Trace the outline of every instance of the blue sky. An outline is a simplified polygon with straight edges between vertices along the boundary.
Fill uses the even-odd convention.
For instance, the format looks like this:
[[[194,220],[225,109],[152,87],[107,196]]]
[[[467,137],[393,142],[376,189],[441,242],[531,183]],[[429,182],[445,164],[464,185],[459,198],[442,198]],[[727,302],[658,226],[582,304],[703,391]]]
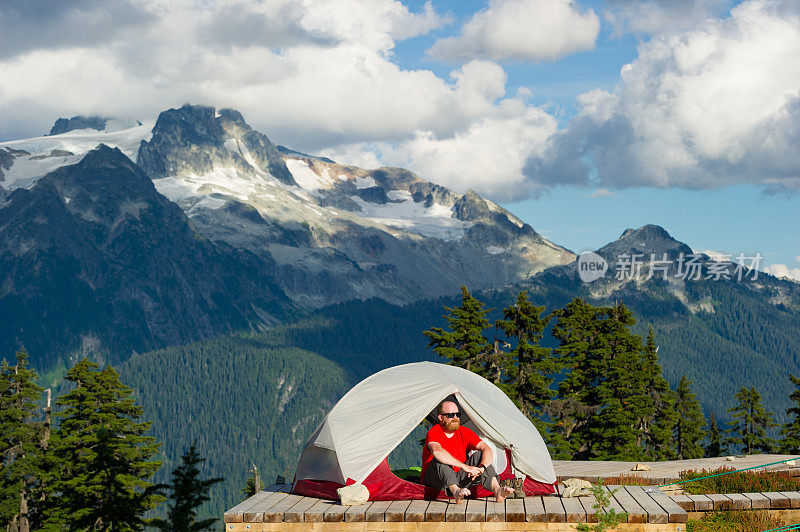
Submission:
[[[750,185],[730,185],[712,189],[656,188],[639,187],[613,191],[608,195],[593,198],[592,191],[572,186],[557,187],[537,197],[515,202],[504,202],[503,206],[515,213],[548,238],[577,252],[598,248],[617,237],[628,227],[638,227],[650,223],[663,226],[676,238],[685,242],[696,250],[713,250],[735,255],[762,253],[764,265],[781,263],[800,268],[800,198],[794,193],[766,194],[763,187]],[[619,80],[620,68],[637,58],[637,45],[650,35],[614,35],[606,25],[601,31],[595,48],[552,61],[533,63],[514,61],[503,64],[508,77],[507,90],[512,93],[522,86],[531,90],[533,104],[554,108],[562,127],[576,114],[575,101],[579,94],[598,88],[612,91]],[[447,68],[424,54],[436,39],[450,35],[476,12],[488,8],[488,2],[443,2],[441,8],[452,16],[452,23],[435,33],[404,41],[394,49],[397,62],[408,68],[429,68],[446,75]],[[586,2],[581,5],[602,11],[602,2]],[[410,2],[413,9],[420,9],[425,2]]]
[[[86,114],[152,119],[162,110],[189,102],[239,109],[249,123],[280,144],[364,167],[401,166],[460,192],[471,188],[505,206],[550,239],[575,251],[600,247],[630,227],[657,223],[696,250],[763,254],[766,263],[800,279],[800,149],[800,4],[795,0],[484,0],[480,1],[406,0],[228,0],[224,1],[76,0],[68,3],[4,3],[0,7],[0,141],[41,135],[58,117]]]

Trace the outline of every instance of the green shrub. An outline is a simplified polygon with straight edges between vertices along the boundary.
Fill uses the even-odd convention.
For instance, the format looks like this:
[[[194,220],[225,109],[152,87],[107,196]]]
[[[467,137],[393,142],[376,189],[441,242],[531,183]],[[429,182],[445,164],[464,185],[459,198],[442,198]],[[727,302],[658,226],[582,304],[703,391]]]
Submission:
[[[792,476],[786,472],[760,472],[749,471],[739,473],[720,476],[681,484],[686,493],[696,494],[717,493],[736,493],[774,491],[800,491],[800,478]],[[722,467],[713,471],[701,470],[688,470],[680,473],[681,480],[687,480],[715,474],[736,471],[730,467]]]

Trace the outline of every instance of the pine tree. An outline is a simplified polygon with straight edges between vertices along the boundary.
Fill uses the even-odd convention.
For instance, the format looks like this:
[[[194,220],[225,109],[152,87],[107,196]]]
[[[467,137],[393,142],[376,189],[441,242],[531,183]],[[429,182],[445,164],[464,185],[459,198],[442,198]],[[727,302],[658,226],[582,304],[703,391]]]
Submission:
[[[244,487],[240,489],[244,500],[254,495],[261,490],[262,482],[258,469],[254,464]],[[420,445],[424,445],[424,438],[420,443]]]
[[[706,436],[705,428],[706,421],[696,396],[691,390],[691,382],[684,374],[675,392],[676,396],[675,410],[677,414],[677,420],[674,430],[674,439],[676,447],[677,460],[699,458],[705,454],[701,442]]]
[[[707,435],[708,443],[705,449],[705,457],[718,457],[727,453],[727,447],[723,440],[722,433],[717,424],[714,414],[711,412],[709,422],[709,430]]]
[[[733,420],[728,423],[731,427],[728,431],[730,435],[726,440],[727,444],[741,447],[746,454],[752,454],[757,451],[769,453],[773,451],[776,443],[772,438],[767,437],[766,430],[778,425],[774,421],[774,415],[766,410],[761,402],[761,397],[754,387],[748,389],[742,385],[734,397],[739,403],[727,411],[733,414]]]
[[[505,319],[496,321],[497,327],[501,329],[508,338],[514,341],[516,345],[511,352],[507,373],[507,380],[513,392],[508,394],[516,401],[520,409],[537,427],[541,432],[545,432],[546,426],[543,420],[544,410],[556,393],[551,388],[553,377],[562,367],[553,355],[550,348],[541,347],[540,343],[551,316],[541,317],[546,307],[532,305],[527,297],[527,291],[523,291],[518,294],[516,304],[508,307],[502,311]]]
[[[551,334],[561,344],[553,351],[569,371],[558,387],[558,398],[552,401],[545,412],[554,420],[548,439],[548,446],[555,458],[568,460],[589,458],[590,448],[589,436],[586,432],[591,417],[599,410],[600,400],[597,394],[597,387],[603,376],[602,357],[596,347],[597,321],[602,314],[602,309],[596,308],[576,297],[562,309],[557,309],[552,313],[556,320]]]
[[[549,439],[559,458],[635,460],[644,457],[638,421],[653,414],[653,401],[645,388],[646,374],[643,364],[641,339],[628,329],[636,323],[632,313],[622,303],[609,307],[595,307],[577,298],[564,308],[553,312],[557,319],[552,335],[561,343],[555,351],[570,371],[559,386],[558,397],[547,410],[556,421]]]
[[[158,492],[160,488],[149,481],[161,464],[153,459],[159,445],[153,437],[145,436],[151,422],[139,422],[143,409],[135,403],[131,390],[120,382],[118,375],[109,365],[100,371],[97,364],[84,359],[67,372],[65,379],[77,388],[57,400],[56,404],[65,408],[56,415],[62,419],[52,438],[51,451],[58,468],[49,489],[59,496],[51,498],[48,507],[49,523],[70,529],[117,530],[140,530],[144,524],[143,514],[165,499]]]
[[[36,383],[38,379],[36,372],[28,367],[28,356],[24,348],[16,352],[16,363],[12,366],[4,359],[0,365],[0,519],[4,523],[13,523],[13,528],[22,532],[27,532],[30,528],[35,492],[41,485],[41,449],[42,424],[34,421],[37,406],[36,402],[41,396],[43,390]]]
[[[643,434],[646,456],[653,460],[670,460],[675,458],[673,447],[673,431],[678,420],[678,416],[675,410],[675,394],[670,388],[662,373],[662,367],[659,362],[652,328],[650,328],[643,352],[643,368],[646,375],[645,388],[652,402],[652,414],[641,419],[640,428]]]
[[[200,457],[196,451],[196,441],[183,453],[181,465],[177,466],[172,473],[172,481],[169,486],[170,492],[167,518],[153,520],[150,524],[163,531],[178,532],[192,532],[211,529],[218,518],[197,519],[200,507],[210,499],[209,492],[213,485],[222,482],[224,478],[214,478],[203,480],[199,479],[200,472],[199,465],[206,460]]]
[[[461,286],[462,305],[456,308],[444,307],[450,314],[446,318],[450,327],[450,331],[435,327],[423,333],[429,340],[429,344],[439,356],[450,360],[450,364],[459,367],[472,371],[495,383],[501,382],[502,375],[497,373],[491,374],[491,368],[497,366],[497,371],[501,372],[506,366],[504,359],[496,364],[486,362],[495,350],[493,345],[484,335],[484,331],[490,324],[486,317],[490,309],[484,308],[484,304],[472,296],[465,286]]]
[[[792,454],[796,454],[800,453],[800,378],[793,375],[789,375],[790,380],[796,389],[790,394],[789,399],[795,404],[786,411],[789,420],[783,427],[780,433],[784,438],[781,443],[781,449],[783,453]]]
[[[628,329],[636,323],[632,313],[622,302],[606,310],[599,324],[600,328],[597,340],[604,354],[603,366],[605,375],[598,385],[598,393],[601,408],[589,428],[591,437],[593,458],[608,460],[638,460],[644,458],[643,439],[639,421],[653,415],[653,401],[646,389],[647,373],[642,362],[642,345],[640,337]]]

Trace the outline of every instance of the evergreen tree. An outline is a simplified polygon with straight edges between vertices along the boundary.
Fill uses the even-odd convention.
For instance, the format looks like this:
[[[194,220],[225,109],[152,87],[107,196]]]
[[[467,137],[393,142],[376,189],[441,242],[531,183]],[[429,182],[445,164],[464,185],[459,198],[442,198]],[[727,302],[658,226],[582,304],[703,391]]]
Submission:
[[[258,468],[254,465],[247,479],[245,486],[240,491],[242,494],[244,500],[254,495],[259,491],[260,491],[263,485]],[[424,438],[420,443],[420,445],[424,445]]]
[[[786,410],[787,416],[790,420],[782,427],[780,434],[785,437],[781,442],[781,452],[788,454],[796,454],[800,453],[800,378],[793,375],[789,375],[790,380],[796,389],[790,394],[789,398],[795,405]]]
[[[653,401],[646,388],[647,372],[642,362],[642,339],[628,330],[636,323],[632,313],[621,302],[607,310],[599,325],[598,343],[602,348],[604,358],[603,362],[605,375],[598,385],[598,395],[601,407],[594,421],[589,428],[594,458],[606,460],[637,460],[645,458],[640,420],[652,417],[654,410]]]
[[[67,372],[65,379],[74,385],[75,389],[58,399],[56,404],[65,408],[56,415],[62,419],[53,436],[50,449],[58,468],[49,487],[55,496],[48,500],[48,524],[71,530],[139,530],[144,526],[143,514],[165,499],[158,492],[160,488],[149,481],[161,464],[153,459],[159,445],[153,437],[145,436],[150,426],[150,422],[139,422],[143,409],[135,403],[130,389],[121,383],[116,372],[109,365],[100,371],[97,364],[84,359]]]
[[[600,318],[602,310],[591,305],[576,297],[562,309],[554,310],[553,315],[556,319],[551,335],[561,343],[554,351],[568,371],[558,388],[558,398],[551,402],[545,412],[554,420],[548,439],[548,444],[554,457],[567,460],[588,458],[590,450],[586,429],[591,418],[599,408],[600,401],[597,395],[597,386],[604,375],[600,366],[602,358],[595,347],[596,329],[596,321]]]
[[[709,422],[708,443],[705,449],[705,457],[718,457],[727,453],[727,447],[723,440],[722,433],[717,424],[714,414],[711,412]]]
[[[641,433],[638,427],[640,420],[653,415],[653,401],[645,388],[646,376],[643,365],[641,339],[628,329],[636,323],[632,313],[621,303],[608,307],[595,307],[577,298],[564,308],[553,312],[557,319],[552,335],[561,343],[556,350],[569,372],[559,386],[558,398],[547,411],[555,420],[550,440],[559,458],[584,459],[636,460],[642,458]]]
[[[676,396],[675,410],[677,414],[677,420],[674,430],[674,439],[676,447],[677,460],[699,458],[705,454],[700,442],[707,436],[705,431],[706,421],[696,396],[691,390],[691,382],[684,374],[675,392]]]
[[[678,416],[675,410],[675,394],[670,388],[662,373],[662,368],[658,358],[653,332],[651,327],[643,351],[643,369],[646,375],[645,388],[652,402],[652,414],[648,416],[646,412],[640,423],[647,457],[653,460],[670,460],[675,458],[673,447],[673,431],[678,420]]]
[[[34,421],[37,408],[36,402],[41,396],[43,390],[36,383],[38,379],[36,372],[28,367],[28,354],[23,348],[16,352],[16,363],[12,366],[4,359],[0,365],[0,520],[19,532],[29,532],[31,521],[31,513],[35,511],[33,507],[34,493],[41,485],[41,441],[43,425]]]
[[[767,411],[761,403],[761,397],[754,387],[748,389],[742,385],[739,390],[734,396],[738,403],[727,411],[733,414],[733,420],[728,423],[731,427],[727,432],[731,435],[725,440],[728,444],[742,447],[743,453],[750,454],[757,452],[772,452],[776,443],[772,438],[767,437],[766,431],[770,428],[777,426],[773,414]]]
[[[487,362],[496,350],[493,345],[484,335],[484,331],[490,324],[486,317],[490,309],[484,308],[484,304],[472,296],[465,286],[461,286],[462,305],[456,308],[444,307],[450,314],[446,318],[450,327],[450,331],[435,327],[423,333],[429,340],[429,344],[439,356],[450,360],[450,364],[459,367],[472,371],[495,383],[501,382],[502,376],[502,371],[506,366],[505,359],[496,361]]]
[[[545,408],[556,394],[551,388],[553,376],[562,368],[550,349],[539,345],[551,316],[541,317],[546,307],[532,305],[527,297],[527,291],[523,291],[518,294],[516,304],[503,309],[504,320],[498,320],[496,324],[508,338],[514,341],[516,345],[510,353],[510,359],[506,375],[512,391],[509,395],[517,402],[520,409],[537,427],[542,433],[547,429],[543,419]]]
[[[160,530],[172,532],[192,532],[211,529],[218,518],[197,519],[200,507],[210,499],[209,492],[213,485],[222,482],[224,478],[213,478],[201,481],[199,465],[206,460],[200,457],[196,451],[196,441],[183,453],[181,465],[177,466],[172,473],[172,481],[169,486],[170,492],[167,518],[153,520],[151,524]]]

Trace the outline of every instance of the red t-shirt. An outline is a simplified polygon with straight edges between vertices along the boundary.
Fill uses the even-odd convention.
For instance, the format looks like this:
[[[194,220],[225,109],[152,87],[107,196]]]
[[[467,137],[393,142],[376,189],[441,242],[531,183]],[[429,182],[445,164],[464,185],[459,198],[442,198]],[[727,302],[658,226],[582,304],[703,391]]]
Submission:
[[[482,441],[475,432],[468,428],[461,426],[448,438],[441,426],[438,424],[432,427],[427,433],[423,449],[421,474],[421,478],[425,479],[425,473],[428,463],[433,460],[433,456],[428,447],[428,443],[433,442],[439,443],[452,457],[461,462],[465,463],[467,459],[467,452],[476,449],[478,444]],[[455,472],[459,471],[459,467],[453,467]]]

